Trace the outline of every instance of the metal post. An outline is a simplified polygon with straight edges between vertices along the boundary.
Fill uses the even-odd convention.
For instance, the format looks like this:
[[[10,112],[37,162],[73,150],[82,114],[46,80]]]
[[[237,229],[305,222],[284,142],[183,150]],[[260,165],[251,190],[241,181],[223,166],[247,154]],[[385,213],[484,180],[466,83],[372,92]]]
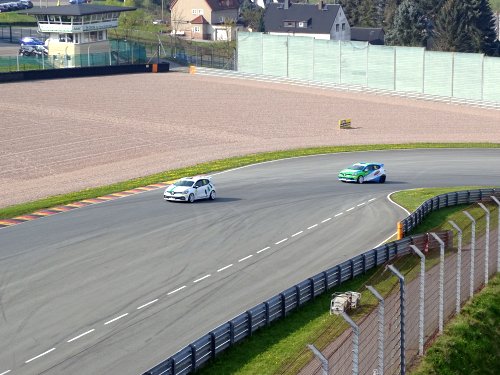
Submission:
[[[476,221],[473,216],[468,213],[467,211],[463,211],[464,215],[466,215],[471,221],[472,222],[471,227],[471,242],[470,247],[471,259],[470,280],[470,298],[472,298],[474,293],[474,277],[475,255],[475,235]]]
[[[86,66],[90,67],[90,44],[88,47],[88,55],[87,53],[88,61],[88,65]]]
[[[400,333],[400,351],[401,371],[401,375],[405,375],[406,373],[405,346],[406,348],[405,337],[405,281],[404,277],[393,265],[389,265],[388,269],[392,272],[399,278],[400,284],[400,326],[401,324]]]
[[[353,330],[354,335],[353,338],[353,351],[352,370],[352,374],[354,375],[358,375],[359,373],[359,328],[353,320],[344,312],[342,312],[342,316],[351,327]]]
[[[497,243],[497,272],[500,272],[500,202],[495,196],[491,196],[491,198],[498,206],[498,231],[497,236],[498,234]]]
[[[445,248],[444,250],[445,243],[434,233],[430,233],[439,244],[440,246],[440,255],[439,278],[439,333],[443,333],[444,323],[444,256]]]
[[[424,352],[424,317],[425,295],[425,256],[415,245],[409,245],[413,250],[420,258],[421,262],[420,271],[419,294],[419,355],[423,356]]]
[[[322,375],[328,375],[328,361],[318,349],[312,344],[307,344],[307,346],[320,361],[322,365]]]
[[[461,301],[461,268],[462,260],[461,262],[462,254],[462,231],[460,227],[452,221],[448,221],[452,226],[458,233],[457,248],[458,252],[457,257],[456,282],[456,314],[460,313]]]
[[[19,65],[19,54],[16,55],[17,67],[17,71],[19,71],[20,70]]]
[[[478,201],[478,205],[485,211],[486,215],[486,223],[485,244],[485,268],[484,281],[485,285],[487,285],[489,280],[489,244],[490,240],[489,236],[490,232],[490,213],[486,206],[482,203]]]
[[[379,302],[378,309],[378,368],[377,375],[383,375],[384,371],[384,321],[385,307],[384,298],[371,286],[367,286],[367,289],[376,297]]]

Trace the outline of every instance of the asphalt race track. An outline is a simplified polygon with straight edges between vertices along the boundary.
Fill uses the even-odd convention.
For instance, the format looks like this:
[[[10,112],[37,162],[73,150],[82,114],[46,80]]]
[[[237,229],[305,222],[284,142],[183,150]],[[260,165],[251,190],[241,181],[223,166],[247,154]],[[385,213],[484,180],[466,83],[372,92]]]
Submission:
[[[163,202],[161,189],[5,228],[0,230],[0,374],[140,374],[211,329],[279,292],[352,256],[377,246],[395,232],[396,222],[407,214],[387,199],[389,192],[418,187],[476,185],[500,185],[500,149],[416,150],[334,154],[284,160],[251,166],[214,175],[219,199],[191,204]],[[357,161],[379,161],[385,163],[388,175],[387,183],[345,184],[336,179],[337,171]]]

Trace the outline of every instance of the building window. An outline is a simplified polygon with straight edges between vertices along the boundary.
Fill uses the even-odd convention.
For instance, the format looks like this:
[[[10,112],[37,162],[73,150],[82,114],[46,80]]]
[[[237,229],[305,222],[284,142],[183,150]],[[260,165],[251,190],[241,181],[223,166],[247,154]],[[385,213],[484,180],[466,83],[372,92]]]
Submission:
[[[104,32],[102,31],[98,31],[98,40],[100,41],[104,40]]]
[[[201,31],[200,27],[199,26],[195,26],[193,29],[193,32],[196,33],[200,33]]]
[[[295,27],[295,22],[291,21],[284,21],[284,27],[290,28],[291,27]]]
[[[199,15],[203,15],[204,14],[203,9],[198,9],[198,13]]]
[[[196,9],[192,9],[192,14],[194,15],[198,14],[198,10]]]
[[[336,24],[336,32],[339,32],[340,28],[340,25],[338,24]]]
[[[66,35],[64,34],[59,34],[59,42],[66,42]]]
[[[81,35],[77,34],[74,34],[74,42],[75,44],[79,44],[79,38],[80,40],[79,36]]]
[[[298,25],[299,28],[303,28],[307,26],[306,25],[304,22],[299,22]]]
[[[342,23],[342,31],[345,31],[346,27],[345,28],[346,24],[344,23]]]

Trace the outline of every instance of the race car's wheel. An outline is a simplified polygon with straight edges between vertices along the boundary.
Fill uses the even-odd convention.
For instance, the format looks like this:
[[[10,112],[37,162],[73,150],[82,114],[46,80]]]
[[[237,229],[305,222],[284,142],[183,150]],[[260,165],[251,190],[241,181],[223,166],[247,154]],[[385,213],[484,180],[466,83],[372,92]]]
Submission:
[[[385,183],[386,179],[386,176],[384,175],[383,174],[380,178],[379,182],[381,183]]]
[[[216,198],[216,192],[213,190],[212,190],[209,197],[210,200],[215,200]]]
[[[191,193],[188,198],[188,202],[191,203],[193,203],[195,199],[194,194]]]
[[[359,184],[363,184],[364,182],[364,178],[363,176],[359,176],[357,181]]]

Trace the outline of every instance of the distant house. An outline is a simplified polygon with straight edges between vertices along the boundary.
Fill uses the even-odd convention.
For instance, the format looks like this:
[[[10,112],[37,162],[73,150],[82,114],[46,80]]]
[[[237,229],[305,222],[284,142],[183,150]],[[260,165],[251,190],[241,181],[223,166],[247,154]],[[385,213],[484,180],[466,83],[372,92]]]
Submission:
[[[371,28],[355,27],[351,27],[351,41],[364,41],[368,42],[373,45],[384,45],[385,31],[381,28]]]
[[[283,35],[306,36],[318,39],[343,40],[350,40],[351,36],[350,26],[341,5],[335,4],[324,4],[322,0],[317,4],[290,3],[290,0],[286,0],[282,3],[269,3],[266,7],[264,15],[264,22],[265,32],[276,35]]]
[[[233,22],[235,24],[238,17],[239,4],[238,0],[173,0],[170,6],[172,33],[178,35],[193,39],[216,40],[229,40],[233,39],[236,31],[236,26],[230,27],[229,24]]]

